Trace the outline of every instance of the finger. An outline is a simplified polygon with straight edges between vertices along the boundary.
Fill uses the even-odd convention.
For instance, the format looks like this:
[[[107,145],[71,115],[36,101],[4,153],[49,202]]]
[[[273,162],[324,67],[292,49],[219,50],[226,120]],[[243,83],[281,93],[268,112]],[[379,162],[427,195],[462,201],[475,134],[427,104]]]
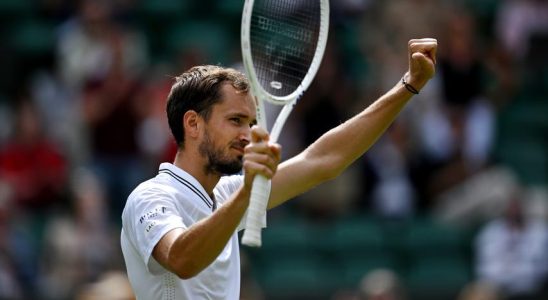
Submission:
[[[432,48],[430,50],[430,56],[432,60],[434,63],[435,65],[437,61],[437,52],[438,46],[437,41],[436,41]]]
[[[423,78],[427,78],[427,79],[431,78],[434,74],[435,65],[432,59],[428,57],[424,54],[420,52],[415,52],[412,56],[412,70],[421,70],[420,72],[423,74]]]
[[[276,170],[278,161],[275,156],[276,155],[270,154],[254,153],[250,153],[244,157],[244,161],[251,161],[266,166],[272,170]]]
[[[409,52],[413,53],[416,52],[428,53],[435,54],[435,53],[437,50],[437,43],[432,43],[428,42],[430,43],[412,43],[409,47]]]
[[[408,42],[410,43],[421,42],[437,42],[437,39],[433,38],[422,38],[418,39],[412,39]]]
[[[414,51],[409,54],[410,56],[410,61],[413,65],[417,62],[424,62],[423,59],[425,59],[434,65],[436,64],[436,58],[434,53],[433,52],[423,51]]]
[[[408,44],[409,48],[412,49],[415,47],[420,46],[437,46],[437,40],[433,39],[412,39],[414,40],[410,40]]]
[[[265,165],[269,168],[274,172],[276,172],[279,163],[281,159],[281,146],[275,143],[271,144],[263,143],[254,144],[254,146],[246,147],[246,151],[244,157],[244,161],[250,161]]]
[[[408,45],[409,47],[409,56],[413,55],[413,53],[418,52],[420,52],[424,54],[428,57],[435,63],[436,63],[437,44],[437,40],[433,39],[413,39],[415,40],[410,40]]]
[[[276,143],[272,144],[269,144],[269,147],[276,160],[277,163],[279,163],[281,159],[281,154],[282,149],[280,145]]]
[[[420,44],[427,45],[425,44],[437,45],[437,39],[430,38],[426,38],[424,39],[413,39],[409,40],[408,44],[409,48],[412,48],[414,44],[415,45],[422,45]]]
[[[424,45],[420,45],[418,50],[416,51],[423,54],[427,57],[434,63],[436,63],[436,57],[437,45],[435,44],[426,44]]]
[[[266,165],[258,163],[259,162],[248,160],[249,161],[244,161],[244,169],[247,177],[249,175],[253,177],[259,174],[264,176],[269,179],[270,179],[274,176],[275,170],[273,170]]]
[[[416,52],[412,54],[412,58],[414,62],[418,63],[422,69],[424,69],[430,66],[430,64],[433,64],[433,60],[425,54],[424,54],[420,52]]]
[[[258,143],[263,141],[267,141],[269,140],[269,136],[268,132],[264,129],[256,125],[254,125],[251,130],[251,139],[252,143]]]
[[[270,145],[266,142],[260,141],[258,142],[254,142],[247,145],[246,146],[244,149],[244,153],[246,154],[255,153],[267,153],[270,151],[269,146]]]

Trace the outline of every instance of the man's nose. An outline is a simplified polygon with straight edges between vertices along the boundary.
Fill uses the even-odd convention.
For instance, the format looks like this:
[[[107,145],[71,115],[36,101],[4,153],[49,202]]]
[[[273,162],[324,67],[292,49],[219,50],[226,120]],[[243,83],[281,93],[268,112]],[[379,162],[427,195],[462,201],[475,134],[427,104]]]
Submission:
[[[243,126],[244,128],[240,131],[239,140],[245,143],[245,145],[249,144],[251,139],[251,128],[248,126]]]

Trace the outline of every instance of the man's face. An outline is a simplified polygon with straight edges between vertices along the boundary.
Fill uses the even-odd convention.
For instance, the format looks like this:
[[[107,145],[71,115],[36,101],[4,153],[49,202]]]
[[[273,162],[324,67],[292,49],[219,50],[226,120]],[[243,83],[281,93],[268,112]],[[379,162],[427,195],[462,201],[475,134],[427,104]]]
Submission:
[[[230,174],[235,174],[241,171],[243,163],[244,148],[250,141],[250,127],[256,123],[255,116],[255,105],[249,93],[238,93],[230,84],[226,84],[221,88],[222,100],[213,106],[209,119],[206,124],[202,140],[199,147],[199,151],[202,156],[206,158],[207,164],[205,167],[207,173]]]

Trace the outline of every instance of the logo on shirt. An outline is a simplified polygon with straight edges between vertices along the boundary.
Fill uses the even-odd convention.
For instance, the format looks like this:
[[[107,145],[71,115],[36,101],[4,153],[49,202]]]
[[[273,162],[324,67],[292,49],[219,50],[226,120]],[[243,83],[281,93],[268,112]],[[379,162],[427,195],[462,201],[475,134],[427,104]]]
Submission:
[[[147,233],[151,231],[153,227],[157,224],[153,219],[160,215],[160,214],[164,214],[167,210],[167,208],[163,206],[162,207],[158,207],[153,210],[146,213],[139,218],[139,220],[140,224],[147,223],[145,230]]]

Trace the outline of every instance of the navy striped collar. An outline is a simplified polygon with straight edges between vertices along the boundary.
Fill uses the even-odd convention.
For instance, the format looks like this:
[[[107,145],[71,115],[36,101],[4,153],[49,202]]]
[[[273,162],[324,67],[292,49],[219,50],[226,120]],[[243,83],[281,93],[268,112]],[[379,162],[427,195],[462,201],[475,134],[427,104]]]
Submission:
[[[165,174],[170,176],[177,181],[186,187],[194,193],[213,211],[215,211],[217,204],[215,200],[208,196],[200,183],[193,177],[189,174],[183,170],[170,163],[162,163],[159,168],[159,174]]]

